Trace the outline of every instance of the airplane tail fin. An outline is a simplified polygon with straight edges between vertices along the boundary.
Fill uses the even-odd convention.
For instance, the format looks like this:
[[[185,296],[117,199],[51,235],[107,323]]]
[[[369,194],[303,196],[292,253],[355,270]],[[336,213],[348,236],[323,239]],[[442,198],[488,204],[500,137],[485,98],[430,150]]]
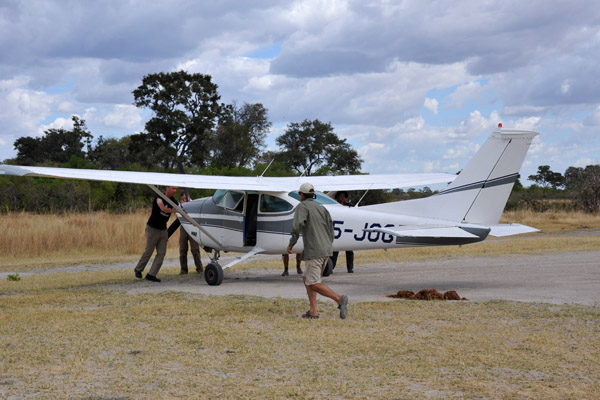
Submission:
[[[475,224],[490,225],[498,223],[531,142],[538,132],[529,131],[505,130],[500,128],[493,132],[467,165],[453,182],[445,189],[433,196],[427,198],[403,201],[372,206],[366,206],[370,209],[433,219]]]

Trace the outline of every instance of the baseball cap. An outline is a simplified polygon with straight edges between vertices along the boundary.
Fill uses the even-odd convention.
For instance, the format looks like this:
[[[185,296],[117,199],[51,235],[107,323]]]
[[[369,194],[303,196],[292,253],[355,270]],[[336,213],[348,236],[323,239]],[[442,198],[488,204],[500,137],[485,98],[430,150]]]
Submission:
[[[304,193],[314,193],[314,186],[310,183],[306,182],[301,185],[299,189],[299,192]]]

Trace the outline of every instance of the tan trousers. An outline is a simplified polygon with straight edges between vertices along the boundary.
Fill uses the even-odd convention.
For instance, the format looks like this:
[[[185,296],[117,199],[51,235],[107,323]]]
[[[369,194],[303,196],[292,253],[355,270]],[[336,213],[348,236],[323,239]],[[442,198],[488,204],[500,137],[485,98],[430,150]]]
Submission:
[[[188,261],[187,257],[188,249],[188,243],[193,257],[195,266],[197,271],[202,270],[202,264],[200,255],[199,244],[192,238],[188,234],[183,227],[180,227],[179,251],[180,257],[180,263],[181,271],[186,272],[188,271]]]
[[[145,236],[146,234],[146,245],[145,250],[135,268],[136,271],[143,272],[143,271],[156,248],[156,254],[148,274],[156,277],[161,267],[167,250],[168,232],[167,230],[160,230],[146,225]]]

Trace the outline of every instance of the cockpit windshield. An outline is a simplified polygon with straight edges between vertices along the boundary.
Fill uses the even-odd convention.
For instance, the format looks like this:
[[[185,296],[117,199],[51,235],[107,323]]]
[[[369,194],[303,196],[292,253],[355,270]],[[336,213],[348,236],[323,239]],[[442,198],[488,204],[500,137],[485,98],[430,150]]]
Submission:
[[[244,193],[240,192],[221,190],[217,190],[213,196],[213,201],[219,206],[229,209],[239,211],[243,211],[243,203]]]
[[[315,194],[316,196],[315,201],[319,204],[339,204],[338,202],[321,192],[316,191]],[[300,196],[298,192],[297,191],[293,191],[288,193],[289,196],[299,201],[300,201]]]

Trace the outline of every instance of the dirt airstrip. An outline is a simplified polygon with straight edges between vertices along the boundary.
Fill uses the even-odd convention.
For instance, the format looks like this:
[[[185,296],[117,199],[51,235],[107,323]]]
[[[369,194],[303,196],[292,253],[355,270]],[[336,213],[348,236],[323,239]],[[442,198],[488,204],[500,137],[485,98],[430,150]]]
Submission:
[[[373,301],[399,301],[388,296],[403,291],[419,292],[425,289],[434,289],[440,292],[455,291],[471,301],[506,300],[529,302],[541,302],[557,304],[572,303],[591,305],[600,305],[600,250],[595,251],[556,253],[540,255],[513,255],[470,257],[459,257],[441,260],[374,263],[356,266],[353,274],[346,273],[344,268],[339,268],[323,281],[337,292],[347,294],[352,302]],[[184,276],[177,276],[172,273],[158,274],[163,280],[159,284],[133,278],[134,262],[102,265],[87,265],[39,270],[35,274],[121,269],[132,269],[131,283],[107,286],[107,288],[123,290],[131,294],[177,291],[219,296],[228,294],[253,295],[271,298],[306,298],[306,293],[299,275],[294,274],[282,278],[280,269],[251,269],[241,270],[234,267],[225,271],[225,278],[221,286],[208,286],[201,275],[194,273]],[[165,262],[165,268],[178,266],[178,260],[172,259]],[[235,256],[227,255],[220,259],[223,265]],[[0,273],[0,279],[6,279],[9,273]],[[280,256],[259,256],[266,259]],[[19,273],[24,277],[30,273]]]

